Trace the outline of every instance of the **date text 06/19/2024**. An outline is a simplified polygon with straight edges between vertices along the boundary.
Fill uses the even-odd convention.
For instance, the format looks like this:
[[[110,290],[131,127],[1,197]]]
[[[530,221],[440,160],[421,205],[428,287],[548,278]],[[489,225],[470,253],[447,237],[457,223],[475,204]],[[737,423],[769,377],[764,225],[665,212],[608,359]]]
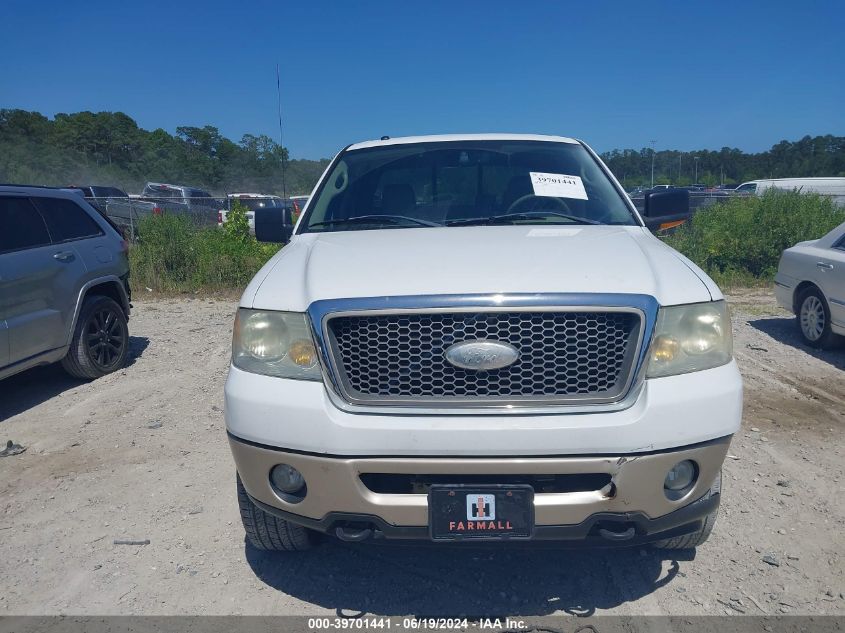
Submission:
[[[425,618],[405,617],[401,618],[381,617],[339,618],[317,618],[308,618],[307,626],[311,631],[328,630],[444,630],[466,630],[470,628],[481,630],[519,630],[527,628],[525,622],[519,619],[505,618],[480,618],[476,620],[470,620],[466,618]]]

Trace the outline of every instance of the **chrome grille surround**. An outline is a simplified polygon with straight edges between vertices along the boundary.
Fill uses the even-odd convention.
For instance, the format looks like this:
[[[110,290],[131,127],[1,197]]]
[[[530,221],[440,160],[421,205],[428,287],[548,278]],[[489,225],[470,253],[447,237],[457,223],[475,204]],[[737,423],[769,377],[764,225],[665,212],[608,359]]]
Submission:
[[[446,295],[361,298],[316,301],[309,306],[309,316],[321,356],[321,361],[330,397],[338,407],[353,412],[415,414],[474,413],[483,412],[506,413],[547,413],[574,412],[583,408],[605,410],[623,408],[630,405],[629,397],[641,383],[641,369],[659,306],[652,296],[632,294],[585,294]],[[529,377],[527,389],[524,380],[516,380],[523,386],[518,394],[506,389],[477,391],[448,389],[437,394],[399,392],[371,394],[357,390],[355,381],[350,381],[340,357],[332,321],[339,319],[353,320],[364,318],[395,322],[399,315],[419,321],[467,320],[478,325],[492,321],[530,318],[540,328],[552,322],[559,329],[591,317],[607,323],[631,318],[634,323],[630,338],[624,347],[624,360],[614,357],[618,374],[610,389],[594,393],[576,381],[558,381],[554,393],[538,392],[534,373]],[[488,375],[484,381],[469,379],[472,384],[491,385]],[[592,345],[591,352],[597,351],[598,339],[584,344]],[[387,360],[391,370],[395,370],[396,357]],[[575,388],[559,389],[563,383]],[[577,329],[569,332],[570,336],[578,335]],[[485,325],[481,330],[490,331]]]

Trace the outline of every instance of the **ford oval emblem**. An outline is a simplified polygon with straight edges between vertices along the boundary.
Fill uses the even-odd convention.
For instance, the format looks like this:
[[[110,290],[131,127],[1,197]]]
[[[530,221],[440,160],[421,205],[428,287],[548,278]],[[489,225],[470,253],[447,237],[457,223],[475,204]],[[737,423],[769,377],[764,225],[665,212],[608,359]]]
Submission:
[[[478,371],[486,371],[504,368],[516,362],[519,357],[519,352],[515,347],[507,343],[488,340],[471,340],[457,343],[446,349],[444,354],[447,361],[454,366],[464,369]]]

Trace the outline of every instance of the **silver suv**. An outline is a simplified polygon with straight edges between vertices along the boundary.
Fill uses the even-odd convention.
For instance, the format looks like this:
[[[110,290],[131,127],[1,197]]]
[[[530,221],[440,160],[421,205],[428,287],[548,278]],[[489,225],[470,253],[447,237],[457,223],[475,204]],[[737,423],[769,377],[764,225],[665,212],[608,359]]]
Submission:
[[[127,323],[130,311],[129,270],[126,243],[116,228],[94,208],[73,193],[45,188],[9,185],[0,187],[0,379],[38,365],[61,361],[65,370],[75,377],[92,380],[124,366],[128,354],[129,338]]]

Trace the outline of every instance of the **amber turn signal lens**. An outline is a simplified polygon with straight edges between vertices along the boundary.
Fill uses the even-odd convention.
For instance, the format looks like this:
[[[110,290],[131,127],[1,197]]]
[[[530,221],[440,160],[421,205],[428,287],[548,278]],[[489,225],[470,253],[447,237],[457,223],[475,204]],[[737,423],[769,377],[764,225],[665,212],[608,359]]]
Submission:
[[[677,340],[668,336],[662,335],[655,340],[653,351],[653,360],[657,362],[665,362],[672,361],[677,354],[680,346]]]
[[[316,350],[313,344],[309,341],[301,339],[293,342],[289,347],[288,354],[291,361],[298,366],[306,368],[312,367],[316,364],[317,360]]]

